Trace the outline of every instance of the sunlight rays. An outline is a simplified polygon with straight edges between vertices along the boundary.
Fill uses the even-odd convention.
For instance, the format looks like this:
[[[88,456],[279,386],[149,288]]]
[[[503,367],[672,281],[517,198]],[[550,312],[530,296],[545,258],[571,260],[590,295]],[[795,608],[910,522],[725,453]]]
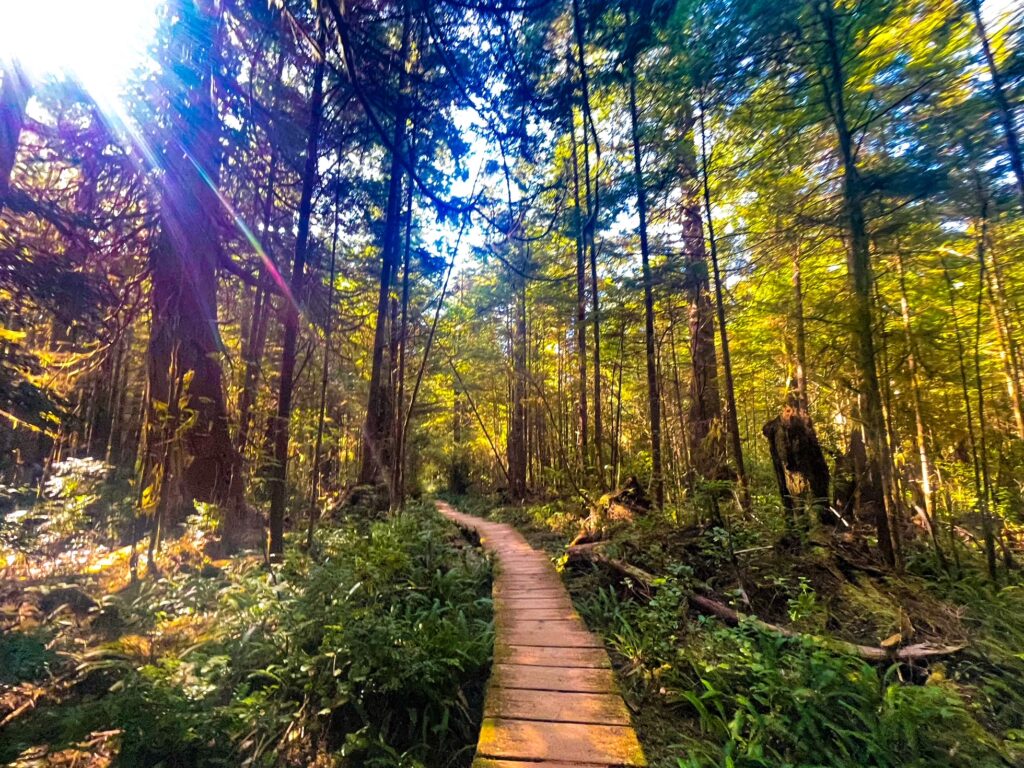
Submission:
[[[153,37],[162,3],[139,0],[52,0],[46,3],[33,3],[20,0],[0,0],[0,56],[17,59],[32,78],[51,76],[66,77],[76,80],[99,102],[105,106],[120,96],[122,90],[137,69],[147,63],[147,49]]]

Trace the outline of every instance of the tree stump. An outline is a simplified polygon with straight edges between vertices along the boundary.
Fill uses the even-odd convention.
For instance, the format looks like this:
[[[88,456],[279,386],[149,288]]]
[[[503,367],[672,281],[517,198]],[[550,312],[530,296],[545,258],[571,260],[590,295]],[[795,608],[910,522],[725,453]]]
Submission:
[[[580,532],[569,546],[608,539],[617,528],[632,524],[636,517],[645,515],[651,510],[651,502],[639,481],[631,476],[622,488],[604,495],[596,503],[583,523]]]
[[[790,520],[800,525],[804,517],[804,511],[815,513],[820,523],[834,523],[835,519],[828,507],[830,476],[828,465],[809,417],[788,405],[778,417],[764,425],[762,432],[768,441],[773,464],[783,504],[790,516]]]

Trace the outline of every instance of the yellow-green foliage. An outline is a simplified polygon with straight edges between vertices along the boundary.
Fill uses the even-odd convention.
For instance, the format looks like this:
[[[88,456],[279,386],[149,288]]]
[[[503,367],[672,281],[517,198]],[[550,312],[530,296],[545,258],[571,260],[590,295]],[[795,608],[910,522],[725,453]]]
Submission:
[[[205,632],[191,646],[145,658],[120,642],[84,654],[78,673],[100,697],[74,697],[64,705],[45,706],[0,739],[0,758],[5,762],[33,744],[71,745],[95,730],[120,729],[120,762],[125,765],[156,765],[173,758],[175,766],[309,764],[317,755],[334,760],[343,754],[366,765],[450,765],[467,763],[476,739],[482,695],[492,652],[490,577],[486,563],[460,544],[456,531],[425,506],[368,527],[349,526],[320,530],[314,558],[290,547],[287,561],[272,574],[256,566],[223,578],[167,577],[131,599],[106,601],[106,609],[132,630],[130,637],[152,637],[175,618],[200,614],[208,619]]]

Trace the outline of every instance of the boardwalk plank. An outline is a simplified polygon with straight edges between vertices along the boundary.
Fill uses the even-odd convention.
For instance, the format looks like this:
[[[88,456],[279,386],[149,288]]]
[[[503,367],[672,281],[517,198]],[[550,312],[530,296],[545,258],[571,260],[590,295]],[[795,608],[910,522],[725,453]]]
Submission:
[[[546,760],[624,766],[645,766],[645,761],[633,728],[624,726],[545,722],[497,718],[484,718],[476,755],[483,757],[540,761]]]
[[[630,726],[629,714],[620,696],[607,693],[550,692],[540,699],[529,690],[508,690],[499,697],[490,697],[485,705],[484,716],[490,718],[518,719],[589,724],[598,724]]]
[[[482,546],[496,558],[493,594],[497,633],[494,652],[495,661],[485,703],[484,719],[473,768],[598,768],[602,766],[644,767],[644,757],[601,641],[586,629],[548,557],[532,548],[514,528],[460,513],[448,505],[438,501],[438,511],[461,526],[478,533]]]

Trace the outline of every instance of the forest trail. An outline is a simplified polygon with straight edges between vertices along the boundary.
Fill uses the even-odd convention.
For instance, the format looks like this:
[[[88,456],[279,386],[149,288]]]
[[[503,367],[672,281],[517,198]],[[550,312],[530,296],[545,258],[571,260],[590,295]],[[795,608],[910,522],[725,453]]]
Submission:
[[[493,589],[496,630],[494,664],[484,706],[484,716],[473,768],[512,768],[526,762],[552,767],[567,764],[641,767],[647,765],[600,639],[590,633],[574,610],[569,595],[546,555],[533,549],[515,528],[462,513],[444,502],[436,502],[440,513],[461,527],[479,534],[482,547],[496,556],[497,566]]]

